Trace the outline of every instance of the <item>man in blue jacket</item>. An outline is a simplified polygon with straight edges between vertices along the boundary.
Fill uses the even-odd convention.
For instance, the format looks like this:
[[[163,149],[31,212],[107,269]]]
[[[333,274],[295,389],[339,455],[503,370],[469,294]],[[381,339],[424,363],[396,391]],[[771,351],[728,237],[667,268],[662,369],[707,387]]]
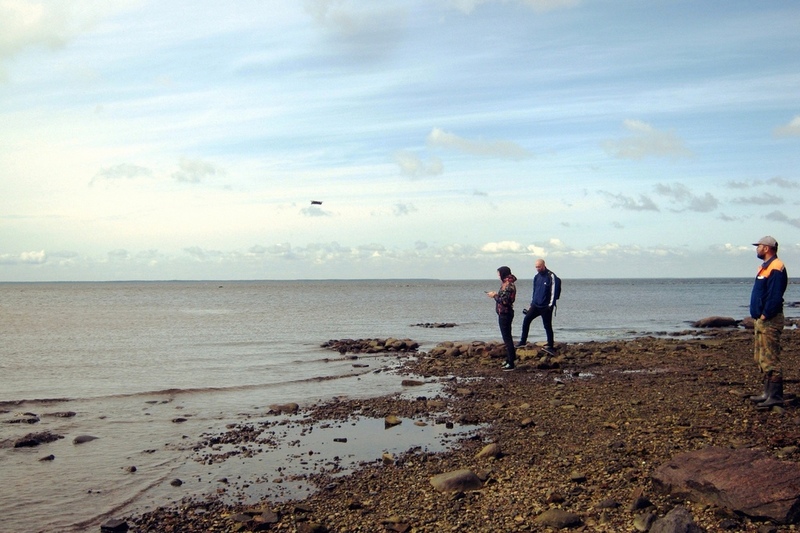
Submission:
[[[754,345],[754,358],[764,376],[764,394],[750,397],[752,401],[758,402],[756,407],[765,408],[783,404],[783,379],[780,358],[780,338],[784,327],[783,296],[788,284],[788,277],[784,263],[777,257],[778,243],[772,236],[765,236],[755,243],[757,257],[763,261],[757,274],[751,294],[750,307],[750,314],[754,321],[755,340]]]
[[[533,289],[530,307],[523,311],[525,317],[523,321],[521,337],[518,346],[524,346],[527,340],[531,323],[535,318],[541,316],[546,335],[547,343],[544,351],[550,354],[554,354],[554,340],[552,324],[553,309],[556,303],[556,296],[555,292],[556,284],[554,274],[548,270],[543,259],[536,259],[535,266],[537,272],[533,280]]]

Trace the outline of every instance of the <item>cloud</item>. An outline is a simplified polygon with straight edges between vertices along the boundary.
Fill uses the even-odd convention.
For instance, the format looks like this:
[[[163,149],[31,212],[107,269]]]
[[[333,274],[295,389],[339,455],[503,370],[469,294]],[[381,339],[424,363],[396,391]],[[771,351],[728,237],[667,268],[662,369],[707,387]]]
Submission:
[[[752,245],[734,245],[730,243],[726,243],[722,245],[712,245],[710,248],[712,252],[716,255],[717,254],[740,255],[744,253],[752,253],[753,249]]]
[[[732,203],[741,204],[766,205],[779,205],[785,203],[784,198],[771,194],[765,193],[759,196],[743,197],[733,198]]]
[[[141,166],[126,163],[122,163],[114,166],[101,169],[92,179],[89,184],[90,186],[100,181],[111,180],[119,180],[126,179],[128,180],[140,178],[149,178],[153,176],[153,172],[149,169]]]
[[[641,121],[628,119],[624,121],[624,126],[634,135],[624,139],[606,141],[603,145],[607,153],[617,158],[639,160],[649,156],[656,157],[670,157],[674,158],[691,156],[692,152],[685,146],[683,141],[673,133],[656,130],[653,126]]]
[[[406,14],[404,10],[389,6],[379,2],[366,4],[342,0],[305,0],[305,8],[317,25],[324,29],[329,40],[348,56],[371,61],[387,56],[401,42],[406,30]]]
[[[493,254],[506,253],[519,253],[524,251],[527,249],[521,244],[514,241],[503,241],[499,242],[492,242],[484,244],[480,249],[481,252]]]
[[[443,165],[440,159],[432,156],[427,163],[410,151],[401,150],[394,153],[394,159],[400,168],[401,174],[414,178],[439,175],[443,173]]]
[[[660,211],[657,205],[648,197],[643,194],[640,195],[638,201],[634,198],[620,194],[615,194],[605,191],[598,191],[612,201],[612,207],[636,211]]]
[[[581,0],[516,0],[517,3],[530,8],[538,12],[545,12],[560,9],[571,8],[579,5]],[[455,8],[469,15],[474,9],[480,5],[499,1],[501,0],[450,0],[450,4]]]
[[[526,159],[532,157],[532,154],[516,143],[509,141],[476,141],[463,138],[451,133],[446,132],[438,128],[433,128],[427,138],[428,145],[432,147],[457,150],[471,155],[496,158],[516,160]]]
[[[128,251],[124,249],[118,249],[109,251],[107,255],[110,262],[114,262],[125,261],[129,259],[130,255]]]
[[[113,2],[78,0],[49,0],[45,1],[23,0],[0,0],[0,81],[3,77],[2,64],[31,48],[42,48],[52,50],[60,49],[83,33],[87,32],[101,19],[112,11],[120,9],[123,3]]]
[[[719,201],[712,195],[709,192],[702,196],[695,196],[684,184],[676,183],[671,185],[659,184],[656,185],[656,192],[661,195],[669,198],[672,202],[685,205],[685,207],[678,211],[687,210],[697,212],[711,212],[719,206]]]
[[[773,131],[773,135],[776,137],[796,137],[800,136],[800,115],[797,115],[787,124],[777,127]]]
[[[305,216],[312,217],[331,216],[333,215],[328,211],[323,210],[323,209],[316,205],[312,205],[304,208],[299,212]]]
[[[767,184],[774,185],[780,188],[791,189],[800,188],[800,182],[780,177],[775,177],[770,179],[766,182]]]
[[[43,249],[39,251],[35,251],[23,252],[19,254],[0,254],[0,264],[8,265],[23,264],[35,265],[47,263],[48,255]]]
[[[179,166],[180,169],[172,174],[172,178],[179,182],[186,183],[201,183],[211,177],[220,176],[225,174],[224,170],[212,163],[196,159],[181,158]]]
[[[769,220],[786,223],[794,227],[800,228],[800,218],[791,218],[781,212],[776,210],[768,214],[763,217]]]
[[[751,183],[744,181],[727,181],[727,186],[732,189],[745,189],[750,187],[761,183],[757,181]]]
[[[394,214],[397,216],[409,215],[411,213],[417,211],[416,207],[412,204],[395,204],[394,209]]]

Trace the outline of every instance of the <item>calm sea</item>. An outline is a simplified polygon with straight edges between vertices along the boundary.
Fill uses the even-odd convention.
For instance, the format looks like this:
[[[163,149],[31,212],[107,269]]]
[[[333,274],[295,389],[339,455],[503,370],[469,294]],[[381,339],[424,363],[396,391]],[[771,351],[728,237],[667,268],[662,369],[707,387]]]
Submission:
[[[262,415],[269,404],[291,402],[307,404],[337,396],[366,397],[401,391],[400,380],[389,372],[394,358],[371,358],[365,368],[319,347],[328,339],[397,337],[417,340],[425,350],[444,340],[500,340],[493,305],[483,292],[497,289],[498,281],[381,280],[377,281],[259,281],[59,283],[0,283],[0,445],[0,472],[0,531],[78,531],[94,527],[106,517],[216,488],[188,465],[192,446],[205,433],[223,430],[226,423]],[[554,323],[556,342],[621,339],[643,334],[660,334],[684,330],[692,321],[711,315],[746,317],[752,279],[570,280],[566,279]],[[62,435],[66,438],[34,448],[11,448],[7,445],[27,433],[44,431]],[[531,280],[519,280],[514,335],[518,335],[523,309],[530,298]],[[177,490],[167,482],[180,475],[196,481]],[[26,412],[40,416],[37,424],[14,423]],[[533,323],[530,342],[543,340],[541,322]],[[785,295],[788,302],[800,300],[800,290],[793,283]],[[98,440],[75,446],[71,440],[78,435],[93,435]],[[395,435],[383,450],[410,445]],[[279,458],[261,464],[264,473],[286,461]],[[453,328],[423,328],[423,323],[455,323]],[[415,438],[435,440],[439,434],[432,430]],[[68,418],[45,415],[66,411],[77,413]],[[38,460],[52,453],[53,461]]]

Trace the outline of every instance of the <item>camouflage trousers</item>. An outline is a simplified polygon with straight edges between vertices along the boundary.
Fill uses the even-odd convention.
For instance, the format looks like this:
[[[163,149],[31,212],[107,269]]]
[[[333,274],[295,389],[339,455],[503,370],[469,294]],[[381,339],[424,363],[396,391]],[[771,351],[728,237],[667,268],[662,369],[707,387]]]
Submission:
[[[772,318],[764,320],[756,319],[754,325],[755,334],[754,351],[754,359],[763,373],[772,372],[772,376],[781,376],[782,372],[780,358],[780,353],[781,349],[780,342],[782,331],[784,327],[784,316],[782,312]]]

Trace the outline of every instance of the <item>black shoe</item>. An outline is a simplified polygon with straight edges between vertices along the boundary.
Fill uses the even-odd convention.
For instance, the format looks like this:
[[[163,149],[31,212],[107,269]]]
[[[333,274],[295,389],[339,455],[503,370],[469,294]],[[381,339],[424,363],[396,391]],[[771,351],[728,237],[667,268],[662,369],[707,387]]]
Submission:
[[[525,342],[520,341],[516,346],[518,348],[525,347],[527,343]]]
[[[506,362],[506,363],[503,364],[502,369],[504,371],[512,371],[515,369],[515,365],[511,364],[510,364]]]
[[[546,346],[542,348],[542,351],[548,354],[549,355],[555,355],[555,351],[553,347],[549,346]]]

